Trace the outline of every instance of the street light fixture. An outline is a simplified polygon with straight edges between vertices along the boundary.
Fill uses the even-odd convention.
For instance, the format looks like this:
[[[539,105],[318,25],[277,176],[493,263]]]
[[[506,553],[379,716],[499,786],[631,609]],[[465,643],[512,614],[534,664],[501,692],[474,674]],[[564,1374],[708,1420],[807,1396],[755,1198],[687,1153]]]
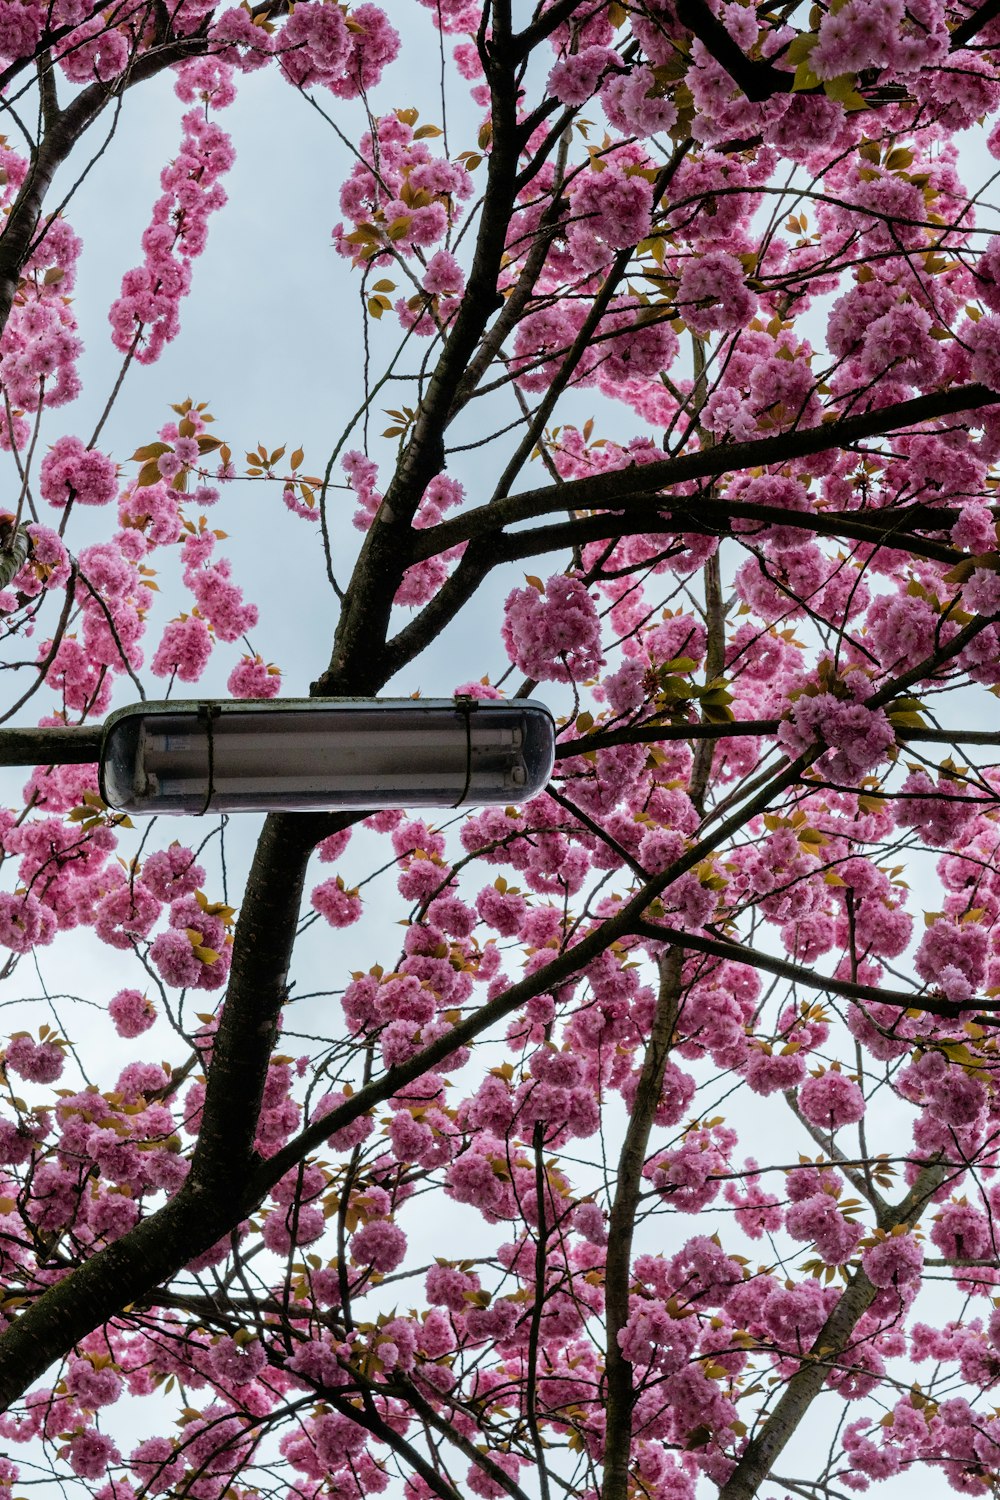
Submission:
[[[505,702],[461,698],[437,700],[407,699],[147,702],[116,711],[100,726],[0,730],[0,764],[27,765],[99,762],[101,798],[112,808],[129,813],[199,814],[209,812],[475,806],[525,800],[545,787],[554,761],[555,725],[547,708],[528,699]]]

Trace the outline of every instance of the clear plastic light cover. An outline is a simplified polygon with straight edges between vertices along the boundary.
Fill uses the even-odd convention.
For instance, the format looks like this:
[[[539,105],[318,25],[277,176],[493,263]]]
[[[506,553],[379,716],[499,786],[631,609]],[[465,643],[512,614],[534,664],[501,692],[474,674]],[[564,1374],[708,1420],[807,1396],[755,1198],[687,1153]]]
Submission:
[[[555,725],[547,708],[532,701],[306,699],[264,703],[226,702],[146,703],[114,712],[106,722],[100,764],[101,796],[110,807],[129,813],[194,814],[213,812],[475,806],[522,801],[538,793],[548,781],[554,761]]]

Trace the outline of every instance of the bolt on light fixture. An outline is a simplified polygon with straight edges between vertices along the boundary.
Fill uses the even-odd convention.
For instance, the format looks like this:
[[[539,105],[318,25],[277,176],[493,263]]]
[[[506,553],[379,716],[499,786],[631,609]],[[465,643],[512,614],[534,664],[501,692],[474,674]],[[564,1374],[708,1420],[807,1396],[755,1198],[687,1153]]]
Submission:
[[[547,708],[530,700],[506,702],[461,698],[437,700],[391,700],[313,699],[260,702],[221,701],[144,703],[113,712],[103,726],[98,754],[101,796],[109,807],[130,814],[201,814],[209,812],[342,809],[359,811],[403,807],[449,807],[502,804],[531,797],[544,788],[554,764],[555,724]]]

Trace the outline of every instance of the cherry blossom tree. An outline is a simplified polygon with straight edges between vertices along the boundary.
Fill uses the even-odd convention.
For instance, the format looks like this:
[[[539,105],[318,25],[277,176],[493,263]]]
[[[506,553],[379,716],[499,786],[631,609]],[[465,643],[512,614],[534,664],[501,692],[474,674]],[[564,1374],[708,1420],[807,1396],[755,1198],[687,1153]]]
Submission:
[[[40,766],[0,818],[4,1026],[0,1132],[0,1492],[243,1500],[249,1496],[665,1500],[840,1497],[915,1472],[973,1497],[1000,1486],[1000,1077],[1000,765],[995,699],[1000,689],[1000,220],[990,200],[1000,152],[1000,4],[973,0],[592,0],[214,4],[212,0],[0,0],[4,136],[0,146],[0,437],[7,477],[0,546],[6,724],[90,725],[130,698],[211,691],[264,700],[283,690],[259,614],[267,582],[232,565],[248,492],[267,497],[266,547],[295,546],[320,560],[332,639],[303,634],[299,653],[321,697],[450,690],[482,699],[541,695],[560,718],[556,774],[528,804],[455,813],[271,814],[244,871],[225,819],[130,821],[101,802],[94,765]],[[213,230],[237,150],[223,113],[259,69],[283,81],[289,122],[319,112],[340,186],[326,251],[352,289],[362,339],[357,410],[319,455],[219,428],[197,391],[114,449],[111,414],[182,331],[191,279],[211,274]],[[184,107],[182,132],[108,320],[115,367],[94,432],[80,426],[77,202],[126,102],[165,76]],[[416,113],[403,44],[440,60],[439,116]],[[449,630],[480,654],[472,682],[441,681]],[[50,948],[79,970],[78,993],[55,1000],[44,981]]]

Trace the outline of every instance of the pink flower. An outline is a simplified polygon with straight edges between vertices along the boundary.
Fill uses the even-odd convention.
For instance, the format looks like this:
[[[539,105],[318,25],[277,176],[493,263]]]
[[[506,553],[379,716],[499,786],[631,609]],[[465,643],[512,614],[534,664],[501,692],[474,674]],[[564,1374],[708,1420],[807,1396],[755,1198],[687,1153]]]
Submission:
[[[113,996],[109,1004],[109,1013],[119,1036],[130,1039],[139,1036],[154,1024],[157,1012],[152,1002],[140,991],[133,989],[123,989]]]
[[[861,1227],[845,1218],[838,1208],[836,1200],[828,1194],[821,1191],[791,1205],[786,1212],[786,1228],[793,1237],[800,1240],[813,1241],[818,1253],[828,1265],[844,1265],[854,1253],[861,1235]]]
[[[655,76],[648,66],[634,66],[628,74],[612,74],[601,86],[599,95],[606,117],[613,128],[626,135],[647,135],[670,131],[677,119],[677,108],[668,95],[659,95]]]
[[[111,1367],[98,1368],[88,1359],[71,1356],[66,1375],[67,1387],[82,1405],[92,1410],[115,1403],[122,1390],[123,1384],[121,1376]]]
[[[961,922],[940,916],[925,932],[914,959],[917,972],[926,982],[937,985],[950,1000],[968,1000],[984,982],[988,940],[986,928],[977,921]]]
[[[744,1069],[746,1080],[753,1092],[765,1095],[777,1092],[786,1092],[802,1083],[806,1070],[805,1061],[800,1053],[772,1053],[756,1046],[749,1052]]]
[[[124,951],[133,948],[138,940],[146,937],[160,914],[161,902],[139,880],[108,893],[100,903],[96,911],[94,925],[96,934],[110,946]]]
[[[940,1253],[950,1259],[979,1259],[993,1256],[993,1233],[991,1223],[987,1216],[971,1205],[963,1202],[950,1202],[936,1215],[930,1238]]]
[[[351,1242],[352,1257],[358,1264],[369,1264],[377,1271],[385,1274],[395,1269],[404,1259],[407,1245],[406,1234],[395,1223],[385,1220],[376,1220],[364,1225],[355,1232]]]
[[[341,877],[338,876],[317,886],[312,893],[311,900],[313,905],[334,928],[343,928],[351,925],[359,919],[362,911],[362,902],[356,890],[348,890]]]
[[[923,1264],[924,1256],[922,1246],[909,1234],[891,1235],[865,1250],[862,1256],[862,1267],[874,1286],[881,1288],[900,1285],[919,1277]]]
[[[502,891],[495,886],[486,886],[479,893],[476,899],[476,909],[483,921],[504,937],[511,937],[517,934],[525,918],[528,909],[524,897],[515,891]]]
[[[227,199],[220,180],[236,159],[228,136],[197,107],[184,115],[180,150],[172,163],[160,173],[162,193],[154,205],[151,222],[143,236],[144,263],[124,273],[120,295],[109,310],[113,344],[124,354],[137,344],[136,358],[145,365],[158,359],[166,343],[175,338],[180,328],[179,305],[191,287],[191,260],[204,251],[210,214],[222,207]]]
[[[706,335],[716,331],[731,332],[745,327],[755,311],[755,299],[746,287],[743,268],[735,256],[720,250],[711,250],[695,259],[686,260],[682,269],[677,296],[678,311],[695,334]]]
[[[133,1228],[139,1217],[139,1205],[132,1199],[117,1193],[103,1193],[91,1203],[88,1219],[89,1226],[94,1235],[110,1241],[119,1238]]]
[[[213,1346],[210,1357],[213,1372],[220,1379],[232,1385],[241,1386],[254,1379],[267,1364],[264,1346],[259,1339],[245,1340],[241,1342],[231,1338],[223,1338]]]
[[[973,378],[995,391],[1000,391],[1000,317],[987,315],[968,330],[967,337],[973,352],[971,370]]]
[[[236,641],[258,622],[258,611],[255,605],[243,603],[243,589],[230,581],[231,566],[226,559],[193,574],[189,581],[197,601],[199,613],[211,627],[216,639],[227,642]]]
[[[817,760],[817,767],[835,783],[853,786],[882,760],[895,742],[894,730],[882,709],[871,710],[861,703],[842,700],[829,693],[823,693],[813,696],[803,695],[794,702],[789,719],[780,724],[777,738],[791,755],[797,755],[818,742],[831,748]]]
[[[933,320],[925,309],[908,304],[894,304],[885,314],[869,323],[865,330],[859,363],[864,374],[874,380],[890,372],[901,381],[923,387],[934,384],[940,377],[943,360],[940,344],[931,336]]]
[[[337,861],[345,851],[350,841],[352,829],[347,827],[323,840],[317,847],[316,851],[321,862],[329,863]]]
[[[165,850],[155,851],[146,858],[141,868],[141,880],[159,900],[167,902],[192,893],[202,885],[205,879],[205,868],[196,862],[192,850],[175,840]]]
[[[685,1368],[697,1342],[697,1319],[673,1317],[662,1304],[634,1296],[628,1300],[628,1323],[618,1336],[619,1349],[628,1361],[667,1376]]]
[[[26,953],[38,943],[51,941],[52,935],[51,916],[32,893],[20,895],[0,891],[0,944],[16,953]]]
[[[168,481],[174,479],[184,466],[180,458],[174,451],[161,454],[157,461],[157,467],[162,477]]]
[[[293,485],[286,485],[283,489],[282,494],[283,504],[294,514],[303,519],[313,522],[319,521],[319,511],[314,502],[310,504],[308,498],[300,499]]]
[[[423,289],[429,293],[454,297],[462,296],[465,286],[465,277],[462,269],[453,255],[449,251],[439,250],[429,260],[422,281]]]
[[[97,450],[86,449],[79,437],[67,436],[57,440],[41,463],[40,486],[43,497],[52,505],[61,508],[73,500],[88,505],[104,505],[114,498],[117,488],[117,467],[111,459]]]
[[[581,106],[592,96],[606,69],[621,63],[617,54],[606,46],[588,46],[568,56],[554,66],[548,76],[547,92],[568,106]]]
[[[809,1122],[825,1130],[832,1132],[845,1125],[858,1122],[865,1114],[865,1102],[863,1094],[856,1082],[842,1073],[832,1070],[807,1079],[799,1089],[798,1102],[800,1111]]]
[[[38,1083],[51,1083],[61,1075],[65,1061],[62,1049],[53,1043],[35,1042],[26,1032],[13,1036],[5,1053],[7,1068],[27,1080]]]
[[[212,640],[205,619],[192,615],[168,623],[151,665],[152,672],[159,676],[170,676],[175,674],[182,682],[193,682],[199,679],[208,661],[212,648]]]
[[[239,663],[230,674],[227,683],[227,689],[234,698],[245,699],[271,699],[279,694],[281,686],[281,675],[279,670],[272,665],[265,663],[259,655],[244,655]]]
[[[118,1461],[120,1455],[113,1441],[108,1437],[92,1429],[88,1428],[76,1435],[69,1444],[68,1457],[73,1472],[83,1479],[97,1479],[104,1474],[109,1463]]]
[[[205,983],[206,971],[210,967],[199,959],[186,932],[172,929],[157,936],[151,947],[149,956],[166,984],[176,987],[217,987]]]
[[[161,1490],[180,1482],[185,1468],[183,1452],[179,1452],[175,1444],[165,1437],[155,1437],[144,1440],[130,1453],[129,1466],[142,1484]],[[112,1500],[119,1500],[116,1492]]]
[[[327,1144],[336,1150],[345,1151],[352,1150],[370,1136],[374,1127],[371,1117],[363,1114],[359,1116],[348,1125],[333,1132],[328,1138]],[[334,1111],[346,1102],[348,1096],[340,1091],[324,1094],[314,1107],[311,1118],[314,1121]]]
[[[558,574],[550,577],[542,592],[532,586],[514,591],[507,597],[502,635],[510,660],[528,676],[539,680],[578,681],[594,674],[603,663],[600,647],[600,626],[595,606],[584,585],[576,577]]]
[[[602,157],[602,170],[581,172],[575,179],[570,196],[569,227],[566,241],[579,272],[596,273],[609,263],[615,251],[644,238],[649,234],[652,211],[652,187],[645,177],[628,173],[628,167],[645,160],[644,153],[631,147],[623,147]]]
[[[320,1238],[325,1229],[325,1221],[322,1209],[315,1205],[292,1205],[286,1211],[276,1210],[270,1212],[264,1222],[263,1239],[266,1246],[276,1254],[287,1255],[293,1246],[309,1244]]]

